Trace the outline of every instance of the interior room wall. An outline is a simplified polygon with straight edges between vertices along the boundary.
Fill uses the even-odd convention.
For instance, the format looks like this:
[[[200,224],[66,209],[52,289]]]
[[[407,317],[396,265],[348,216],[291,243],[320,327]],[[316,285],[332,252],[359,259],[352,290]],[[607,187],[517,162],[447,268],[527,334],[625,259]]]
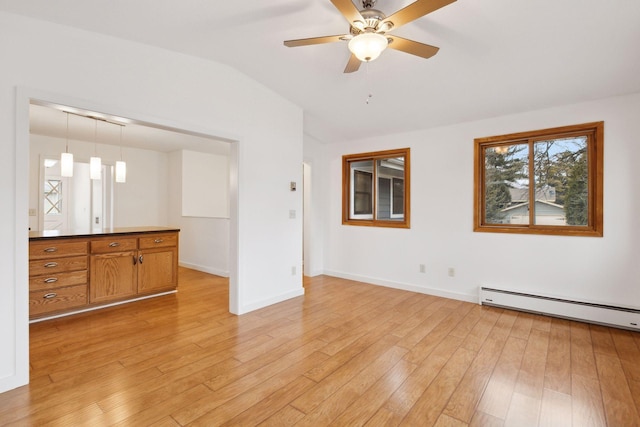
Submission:
[[[153,47],[6,13],[0,13],[0,116],[0,185],[6,197],[6,207],[0,211],[0,269],[4,275],[0,287],[0,348],[0,392],[28,382],[28,293],[27,246],[29,196],[28,191],[28,97],[37,97],[87,109],[233,140],[231,196],[230,245],[232,255],[229,260],[231,289],[230,310],[239,314],[303,294],[301,271],[292,274],[292,266],[299,265],[302,255],[302,215],[290,219],[290,211],[302,212],[302,193],[289,191],[290,181],[302,181],[302,112],[300,108],[230,67]]]
[[[313,277],[323,273],[324,227],[324,218],[326,211],[324,204],[323,183],[325,175],[323,171],[323,143],[305,133],[304,140],[304,160],[306,172],[305,178],[310,181],[304,185],[305,194],[304,229],[304,256],[305,260],[304,269],[304,274]]]
[[[181,202],[182,216],[208,218],[229,218],[229,156],[217,154],[197,152],[182,149],[182,197]]]
[[[168,174],[168,155],[158,151],[129,148],[125,148],[127,167],[127,182],[114,185],[114,227],[149,226],[172,226],[169,220],[167,187],[169,179]],[[60,153],[65,151],[66,140],[59,138],[30,134],[29,206],[29,210],[36,209],[36,216],[29,216],[29,225],[32,230],[38,230],[39,200],[40,158],[44,156],[59,159]],[[111,145],[90,143],[85,141],[71,141],[71,147],[75,162],[88,162],[97,150],[104,164],[114,165],[116,160],[120,160],[120,147]]]
[[[183,184],[182,180],[183,174],[183,151],[169,152],[169,167],[171,179],[168,189],[169,199],[169,214],[170,222],[181,228],[180,239],[180,265],[190,268],[225,277],[229,277],[229,254],[230,222],[229,218],[189,217],[182,216]],[[199,191],[208,192],[208,185],[204,183],[193,182],[192,184],[197,186]]]
[[[638,183],[637,161],[640,157],[640,144],[636,141],[640,130],[637,114],[640,109],[640,94],[635,94],[421,131],[356,141],[343,141],[323,147],[326,175],[322,181],[324,197],[324,273],[399,288],[477,302],[479,286],[488,286],[567,297],[573,299],[640,308],[640,289],[637,285],[640,269],[637,255],[640,251],[640,187]],[[604,238],[482,233],[473,232],[473,160],[474,138],[598,121],[605,122],[604,157]],[[404,229],[346,226],[341,224],[341,155],[402,147],[411,147],[411,229]],[[305,158],[317,149],[305,140]],[[425,264],[425,274],[419,271],[419,264]],[[449,268],[454,268],[454,277],[449,276]]]

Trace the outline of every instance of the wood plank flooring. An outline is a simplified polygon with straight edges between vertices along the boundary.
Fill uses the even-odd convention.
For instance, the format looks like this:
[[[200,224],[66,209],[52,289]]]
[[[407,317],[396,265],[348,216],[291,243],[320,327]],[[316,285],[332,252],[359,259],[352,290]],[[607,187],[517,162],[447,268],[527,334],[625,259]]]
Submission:
[[[640,426],[640,334],[633,332],[483,306],[324,276],[305,279],[306,295],[238,317],[227,313],[228,280],[188,269],[181,269],[178,294],[31,325],[31,384],[0,395],[0,425],[75,426],[327,426]]]

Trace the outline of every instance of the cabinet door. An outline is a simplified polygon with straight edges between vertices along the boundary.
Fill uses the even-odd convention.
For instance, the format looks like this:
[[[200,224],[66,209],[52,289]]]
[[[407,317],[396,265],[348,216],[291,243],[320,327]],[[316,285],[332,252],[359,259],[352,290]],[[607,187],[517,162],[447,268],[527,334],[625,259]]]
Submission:
[[[137,284],[136,251],[96,255],[92,255],[90,261],[90,303],[102,302],[120,299],[137,294]]]
[[[142,293],[155,291],[163,289],[174,289],[177,285],[177,249],[175,248],[164,248],[153,250],[139,251],[140,257],[138,267],[138,292]]]

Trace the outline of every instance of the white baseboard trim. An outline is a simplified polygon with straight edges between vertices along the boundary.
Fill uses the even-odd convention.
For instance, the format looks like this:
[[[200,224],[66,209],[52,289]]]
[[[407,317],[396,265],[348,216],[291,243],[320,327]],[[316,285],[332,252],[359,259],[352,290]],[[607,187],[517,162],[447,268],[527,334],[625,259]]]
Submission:
[[[328,270],[324,270],[323,274],[330,276],[367,283],[375,285],[414,292],[462,301],[474,303],[478,304],[478,296],[475,294],[473,295],[447,291],[439,289],[391,281],[365,276],[351,274]]]
[[[305,274],[305,276],[309,277],[313,277],[325,274],[322,270],[313,270],[315,271],[311,271],[309,274]]]
[[[227,271],[214,268],[200,265],[186,262],[182,261],[179,261],[179,266],[183,267],[215,275],[223,277],[229,277],[229,272]]]
[[[245,314],[249,312],[257,310],[271,305],[285,301],[296,297],[303,296],[305,292],[304,287],[301,286],[301,288],[296,290],[284,293],[268,299],[254,302],[248,304],[241,307],[239,314]]]
[[[15,373],[14,374],[6,377],[0,378],[0,394],[17,388],[29,384],[29,375],[22,375]]]

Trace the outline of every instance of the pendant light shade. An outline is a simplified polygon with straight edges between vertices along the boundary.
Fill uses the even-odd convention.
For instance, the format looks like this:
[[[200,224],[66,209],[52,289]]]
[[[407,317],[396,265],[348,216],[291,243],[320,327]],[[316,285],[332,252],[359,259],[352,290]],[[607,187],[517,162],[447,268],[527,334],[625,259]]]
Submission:
[[[116,183],[126,183],[126,164],[123,160],[122,155],[122,134],[124,125],[120,125],[120,155],[121,159],[118,161],[116,161],[115,168],[115,179]]]
[[[73,177],[73,154],[71,153],[66,152],[61,154],[61,176],[64,177]]]
[[[68,146],[69,121],[69,114],[67,111],[66,116],[66,145],[65,152],[61,154],[61,177],[73,177],[73,154],[69,153]]]
[[[118,183],[126,183],[126,163],[123,161],[116,161],[115,170],[115,181]]]
[[[101,162],[101,158],[97,156],[97,120],[94,119],[95,124],[94,143],[94,150],[95,156],[90,158],[90,179],[97,180],[101,179],[101,171],[102,167]]]
[[[91,157],[90,160],[90,179],[94,180],[98,180],[101,179],[101,168],[102,170],[101,162],[101,158],[99,157]]]

